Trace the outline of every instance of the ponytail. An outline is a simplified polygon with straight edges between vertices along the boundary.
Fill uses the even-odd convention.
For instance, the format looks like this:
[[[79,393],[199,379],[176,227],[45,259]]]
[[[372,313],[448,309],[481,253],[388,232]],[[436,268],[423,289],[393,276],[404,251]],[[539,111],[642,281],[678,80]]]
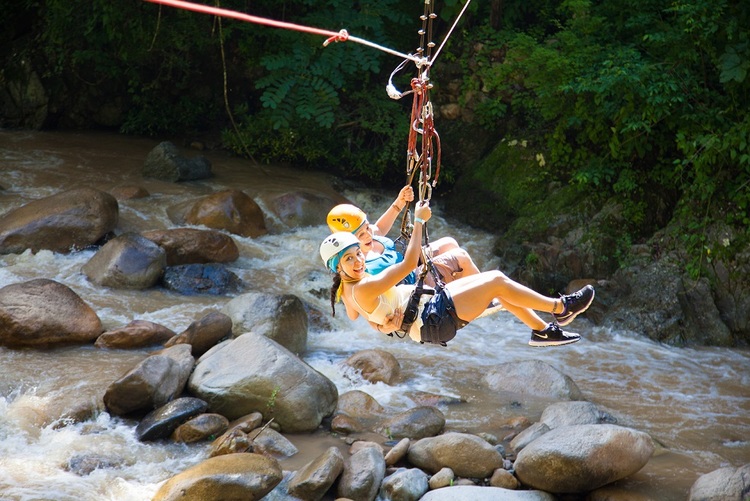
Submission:
[[[330,292],[330,299],[332,310],[332,316],[336,317],[335,316],[335,304],[340,296],[339,290],[340,290],[342,284],[341,281],[341,277],[338,273],[333,276],[333,283]]]

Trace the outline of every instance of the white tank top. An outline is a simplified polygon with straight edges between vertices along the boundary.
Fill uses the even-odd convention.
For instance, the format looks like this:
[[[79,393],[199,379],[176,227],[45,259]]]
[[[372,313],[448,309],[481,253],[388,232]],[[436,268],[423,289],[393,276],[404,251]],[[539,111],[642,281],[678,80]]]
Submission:
[[[386,317],[392,315],[396,308],[405,311],[412,293],[416,285],[411,285],[398,285],[389,289],[378,297],[379,302],[373,312],[369,313],[360,306],[356,300],[353,286],[351,297],[356,306],[367,319],[377,324],[382,325],[386,323]],[[418,342],[422,340],[420,330],[423,323],[421,317],[424,304],[432,296],[428,295],[423,295],[421,299],[417,316],[408,333],[410,338]]]

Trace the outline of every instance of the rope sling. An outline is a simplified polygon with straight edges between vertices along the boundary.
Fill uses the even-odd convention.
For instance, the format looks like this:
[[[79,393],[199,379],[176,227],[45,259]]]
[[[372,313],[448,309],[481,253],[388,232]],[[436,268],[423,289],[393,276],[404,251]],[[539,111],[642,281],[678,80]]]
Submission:
[[[436,17],[433,0],[424,0],[424,13],[420,18],[423,24],[419,31],[420,45],[416,52],[419,57],[417,63],[417,76],[411,79],[411,90],[403,94],[397,91],[392,82],[393,76],[405,66],[409,60],[404,60],[392,73],[386,91],[391,98],[398,99],[409,93],[413,94],[407,152],[406,183],[411,186],[418,171],[418,203],[429,201],[439,178],[441,161],[441,147],[439,135],[434,125],[434,111],[429,95],[433,85],[430,81],[429,71],[471,1],[467,0],[444,39],[440,47],[433,53],[433,22]],[[404,338],[416,320],[419,310],[419,304],[423,295],[433,295],[441,291],[445,286],[442,276],[432,261],[429,250],[429,235],[426,223],[423,223],[423,239],[421,247],[421,266],[416,285],[405,310],[401,329],[395,333],[399,337]],[[404,254],[413,228],[409,201],[406,208],[402,218],[400,234],[396,241],[397,248]],[[435,284],[434,288],[423,285],[427,274],[430,273]],[[435,171],[434,178],[432,176],[434,162]]]

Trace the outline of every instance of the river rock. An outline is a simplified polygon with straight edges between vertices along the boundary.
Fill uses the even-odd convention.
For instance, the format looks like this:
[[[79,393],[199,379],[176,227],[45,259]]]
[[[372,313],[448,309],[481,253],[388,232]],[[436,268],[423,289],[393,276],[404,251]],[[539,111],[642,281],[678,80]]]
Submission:
[[[271,491],[283,478],[282,470],[276,460],[261,455],[250,453],[238,453],[209,458],[195,466],[186,470],[170,479],[159,488],[151,501],[220,500],[258,501]]]
[[[185,222],[190,225],[200,226],[200,225],[219,230],[224,230],[237,235],[254,238],[266,234],[267,230],[261,209],[253,199],[240,190],[231,189],[218,192],[203,198],[194,203],[185,215]]]
[[[507,470],[500,468],[495,470],[489,480],[489,484],[494,487],[499,487],[512,490],[518,489],[520,486],[520,484],[514,475]]]
[[[544,434],[550,431],[550,429],[546,424],[539,422],[533,424],[521,432],[512,439],[509,445],[513,451],[517,453],[534,440]]]
[[[385,474],[385,464],[382,449],[376,443],[360,449],[349,457],[344,463],[344,468],[338,482],[337,495],[340,497],[364,501],[373,501],[376,497]]]
[[[554,429],[531,442],[518,453],[514,466],[517,478],[526,486],[552,493],[577,493],[586,492],[627,477],[639,471],[648,461],[654,450],[653,441],[646,433],[612,424],[562,426]]]
[[[263,418],[262,414],[259,412],[253,412],[234,420],[230,422],[229,429],[237,428],[240,429],[246,433],[248,433],[257,428],[262,424]]]
[[[162,285],[168,289],[184,295],[195,295],[199,294],[220,295],[232,294],[242,290],[242,282],[237,275],[230,271],[223,265],[219,263],[209,263],[207,264],[191,264],[166,267],[162,281]]]
[[[558,499],[553,495],[548,493],[535,490],[512,490],[495,487],[465,486],[452,486],[427,492],[419,501],[528,501],[555,501]]]
[[[149,411],[159,407],[181,394],[195,362],[189,345],[177,345],[159,351],[147,357],[127,373],[108,387],[103,398],[105,405],[111,414],[118,415],[124,415],[137,411]]]
[[[428,477],[426,473],[416,468],[398,468],[395,472],[385,478],[381,484],[379,496],[383,499],[394,501],[418,501],[429,490]]]
[[[681,334],[688,339],[691,344],[696,343],[701,345],[716,346],[735,346],[735,340],[720,311],[712,293],[712,287],[707,277],[702,277],[696,281],[684,279],[682,285],[682,289],[678,295],[679,303],[687,321],[682,324],[685,332]],[[737,303],[743,302],[749,305],[747,298],[739,293],[740,287],[737,287]],[[736,309],[744,309],[739,305]],[[723,287],[717,287],[720,291]],[[718,265],[715,269],[719,269]]]
[[[265,336],[275,341],[294,353],[299,354],[306,351],[308,331],[308,318],[303,304],[297,296],[286,294],[270,294],[250,292],[238,296],[229,301],[221,310],[232,320],[232,330],[235,336],[239,336],[247,332],[251,332]]]
[[[191,228],[175,228],[171,229],[145,231],[141,235],[165,249],[167,261],[167,266],[172,266],[185,264],[222,263],[228,263],[237,260],[239,256],[239,250],[233,238],[217,230],[206,230]]]
[[[410,463],[430,473],[434,473],[445,467],[451,468],[457,476],[475,478],[487,478],[497,469],[503,467],[503,458],[499,451],[486,441],[474,435],[463,433],[450,432],[434,437],[424,438],[412,444],[408,452],[408,459]]]
[[[0,216],[0,254],[21,253],[28,249],[34,252],[45,249],[61,253],[66,253],[85,248],[99,241],[116,227],[119,216],[118,203],[112,195],[92,188],[77,188],[27,203]]]
[[[117,289],[147,289],[158,283],[166,267],[166,254],[163,249],[149,240],[135,233],[127,233],[110,240],[81,268],[92,283]]]
[[[331,415],[336,407],[338,396],[337,388],[331,381],[273,340],[255,333],[247,333],[216,346],[200,358],[189,380],[188,387],[193,394],[210,402],[212,410],[232,419],[254,412],[259,412],[279,425],[284,432],[293,433],[314,431],[320,425],[323,418]]]
[[[253,431],[248,433],[254,452],[260,452],[278,459],[291,457],[299,452],[296,446],[284,436],[270,427],[267,427],[261,430]]]
[[[293,228],[319,225],[325,220],[328,213],[332,207],[340,203],[325,195],[303,191],[291,191],[262,198],[267,207],[286,228]]]
[[[146,157],[142,171],[144,177],[157,179],[170,182],[190,181],[210,178],[212,175],[211,164],[209,160],[203,156],[199,155],[193,158],[188,158],[180,153],[177,147],[169,141],[165,141],[156,146]]]
[[[136,185],[119,185],[110,189],[109,192],[116,200],[121,201],[145,198],[151,195],[144,187]]]
[[[171,338],[175,336],[175,332],[168,328],[159,324],[144,320],[134,320],[123,327],[104,332],[96,339],[95,346],[102,348],[137,348],[155,345],[162,345]]]
[[[396,381],[399,377],[401,372],[401,368],[397,359],[390,353],[384,350],[374,349],[362,350],[350,356],[343,364],[351,367],[360,372],[363,378],[371,383],[382,382],[390,385]]]
[[[403,438],[386,453],[385,458],[385,462],[387,467],[393,466],[405,458],[409,448],[411,442],[409,438]]]
[[[305,501],[320,501],[326,493],[331,487],[343,470],[344,466],[344,459],[340,450],[335,447],[329,447],[325,452],[295,472],[288,484],[287,490],[289,494]]]
[[[178,344],[189,344],[192,348],[192,355],[198,358],[224,338],[230,337],[232,333],[232,320],[226,315],[217,311],[211,311],[198,320],[190,324],[184,331],[167,341],[165,346],[172,346]]]
[[[120,467],[125,463],[124,458],[120,457],[114,458],[98,454],[84,453],[79,453],[71,457],[64,466],[65,470],[80,476],[85,476],[91,474],[94,470],[101,469],[111,469]]]
[[[703,475],[698,478],[691,487],[688,497],[688,501],[747,501],[750,497],[750,463],[740,467],[724,467]]]
[[[242,452],[252,452],[251,445],[251,440],[246,432],[239,428],[230,428],[230,429],[213,441],[210,448],[209,457],[212,457],[227,454],[232,454]]]
[[[208,404],[200,399],[192,397],[182,397],[171,401],[156,409],[150,412],[141,420],[136,428],[136,435],[140,441],[151,441],[169,437],[180,425],[195,416],[199,415],[207,409]]]
[[[545,408],[540,418],[540,423],[544,424],[550,429],[554,429],[563,426],[591,424],[599,424],[603,423],[616,424],[617,420],[609,414],[600,410],[597,406],[590,402],[584,401],[577,401],[573,402],[558,402],[550,405]]]
[[[203,413],[193,417],[178,426],[171,435],[173,441],[185,443],[193,443],[208,439],[212,439],[224,433],[228,429],[229,422],[226,417],[213,413]]]
[[[563,400],[582,400],[583,396],[580,390],[573,380],[550,365],[538,360],[527,360],[501,364],[490,369],[484,379],[493,391],[505,391],[538,397]]]
[[[383,420],[378,426],[375,431],[390,438],[410,438],[415,440],[427,437],[438,435],[443,429],[445,425],[445,417],[443,413],[435,407],[427,406],[419,406],[397,414]]]
[[[0,345],[16,347],[27,346],[42,346],[63,344],[86,343],[94,341],[103,331],[101,321],[95,312],[69,287],[50,279],[35,279],[30,281],[8,285],[0,289]]]
[[[430,489],[437,489],[454,485],[455,475],[452,469],[446,467],[442,467],[439,471],[435,473],[430,477],[428,482]]]
[[[370,430],[374,430],[380,422],[387,414],[385,409],[377,401],[374,397],[360,390],[353,390],[343,394],[339,397],[337,406],[331,424],[331,430],[337,433],[348,434]]]

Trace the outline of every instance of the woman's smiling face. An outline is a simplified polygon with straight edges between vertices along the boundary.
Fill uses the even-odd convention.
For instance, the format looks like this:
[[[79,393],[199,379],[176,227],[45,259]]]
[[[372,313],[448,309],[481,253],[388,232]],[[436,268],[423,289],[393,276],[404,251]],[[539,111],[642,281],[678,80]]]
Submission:
[[[344,272],[349,277],[358,279],[363,277],[365,273],[365,257],[360,247],[361,246],[354,245],[347,249],[342,256],[339,264],[340,270]]]
[[[357,231],[354,235],[356,236],[360,243],[361,248],[363,253],[366,254],[372,250],[373,244],[373,231],[370,224],[366,221]]]

